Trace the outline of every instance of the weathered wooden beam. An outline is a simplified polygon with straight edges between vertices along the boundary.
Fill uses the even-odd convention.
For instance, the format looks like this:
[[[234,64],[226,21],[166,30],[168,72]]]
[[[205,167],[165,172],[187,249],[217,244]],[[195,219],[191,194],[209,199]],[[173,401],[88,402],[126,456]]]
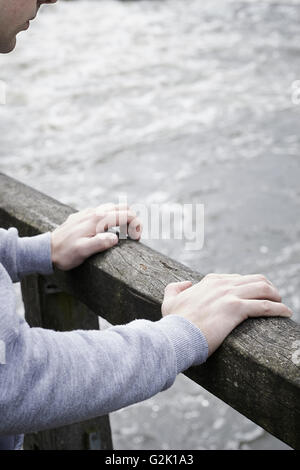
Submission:
[[[245,321],[228,337],[216,353],[204,365],[186,370],[186,375],[275,436],[295,448],[300,448],[300,384],[299,365],[295,359],[295,353],[300,336],[300,325],[289,319],[267,318]],[[110,250],[91,258],[78,268],[66,273],[56,271],[51,281],[62,289],[82,302],[97,314],[107,319],[112,324],[126,323],[136,318],[145,318],[155,321],[161,317],[160,308],[165,285],[170,282],[188,279],[196,282],[202,279],[202,275],[138,242],[126,240]],[[0,174],[0,223],[2,227],[16,226],[23,236],[36,234],[52,230],[75,210],[4,175]]]

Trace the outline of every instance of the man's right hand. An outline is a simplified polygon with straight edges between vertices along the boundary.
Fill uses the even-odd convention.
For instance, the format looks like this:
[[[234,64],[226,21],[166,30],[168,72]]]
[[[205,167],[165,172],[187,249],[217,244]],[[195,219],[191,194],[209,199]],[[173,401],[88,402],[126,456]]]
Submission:
[[[246,319],[252,317],[269,317],[274,316],[291,317],[293,312],[281,302],[281,298],[277,290],[272,283],[261,274],[254,275],[224,274],[209,274],[198,283],[194,285],[189,281],[168,284],[165,289],[164,300],[162,306],[162,315],[175,314],[182,316],[197,326],[205,336],[208,343],[209,351],[208,355],[212,354],[221,344],[234,328]]]

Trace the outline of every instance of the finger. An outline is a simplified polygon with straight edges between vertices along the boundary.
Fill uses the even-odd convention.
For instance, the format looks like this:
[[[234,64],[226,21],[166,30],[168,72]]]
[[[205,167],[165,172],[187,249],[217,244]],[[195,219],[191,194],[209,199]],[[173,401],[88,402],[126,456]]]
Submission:
[[[235,286],[233,289],[233,293],[238,297],[242,299],[263,299],[270,300],[276,302],[281,302],[281,297],[277,289],[273,286],[265,282],[262,281],[258,282],[252,282],[249,284]]]
[[[169,299],[177,295],[181,292],[191,287],[193,282],[189,281],[182,281],[180,282],[176,282],[168,284],[165,288],[164,295],[164,301]]]
[[[111,202],[103,204],[102,204],[96,207],[95,210],[96,214],[103,212],[105,212],[110,211],[115,209],[115,204]]]
[[[253,282],[258,282],[262,281],[269,284],[269,285],[274,287],[274,286],[271,281],[261,274],[246,275],[242,275],[237,273],[231,274],[225,274],[211,273],[206,276],[206,277],[213,280],[214,279],[219,280],[228,281],[233,285],[242,285],[247,284]]]
[[[72,228],[72,233],[73,237],[81,238],[90,237],[94,237],[96,234],[96,226],[94,221],[90,218],[87,219],[82,221],[78,221]]]
[[[235,277],[242,278],[240,277],[244,277],[240,274],[236,273],[210,273],[205,276],[208,278],[218,278],[231,279]]]
[[[73,213],[69,215],[64,224],[72,222],[73,223],[79,222],[85,220],[94,209],[92,208],[86,208],[86,209],[79,211]]]
[[[98,206],[95,208],[96,214],[100,214],[100,216],[102,212],[106,212],[124,210],[128,210],[129,208],[128,204],[124,203],[117,203],[119,204],[111,203],[105,203],[107,204],[102,204]]]
[[[97,234],[93,237],[89,238],[84,238],[80,241],[80,245],[81,255],[85,258],[97,253],[102,252],[112,247],[118,243],[118,239],[117,235],[109,232]]]
[[[96,224],[102,218],[109,212],[124,210],[128,210],[129,208],[127,204],[123,203],[117,204],[111,203],[107,203],[101,205],[97,207],[91,207],[74,213],[69,216],[65,223],[68,222],[68,223],[72,222],[74,224],[91,220]]]
[[[237,278],[236,281],[235,285],[239,285],[244,284],[260,282],[262,281],[267,283],[272,286],[273,286],[273,283],[267,278],[264,275],[260,274],[251,274],[253,275],[248,275],[240,276],[240,278]]]
[[[108,212],[101,218],[97,224],[96,228],[96,232],[103,232],[111,227],[127,225],[131,223],[137,217],[136,213],[130,210],[119,210],[121,211],[116,211]]]
[[[135,240],[139,240],[141,237],[142,232],[143,228],[142,224],[139,218],[137,216],[136,218],[132,220],[128,227],[128,234],[131,239]]]
[[[268,317],[276,316],[285,317],[291,317],[293,313],[285,304],[268,300],[242,300],[242,306],[243,312],[246,317],[261,317],[259,316]]]

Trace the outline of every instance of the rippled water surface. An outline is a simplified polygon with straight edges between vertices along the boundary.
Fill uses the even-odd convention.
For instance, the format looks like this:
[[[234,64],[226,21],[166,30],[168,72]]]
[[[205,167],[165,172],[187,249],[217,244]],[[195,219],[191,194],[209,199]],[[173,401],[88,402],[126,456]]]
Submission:
[[[200,252],[187,252],[180,241],[144,241],[150,245],[202,272],[263,272],[278,286],[285,302],[295,311],[295,320],[300,319],[300,249],[299,128],[300,106],[292,103],[291,84],[300,77],[300,1],[161,0],[128,2],[96,1],[65,2],[44,8],[28,32],[19,34],[18,47],[13,54],[0,57],[0,78],[8,84],[7,106],[0,106],[0,170],[64,202],[79,208],[116,199],[119,193],[127,193],[130,202],[205,203],[205,246]],[[181,375],[171,389],[145,402],[114,413],[111,417],[115,448],[239,449],[280,448],[284,445]]]

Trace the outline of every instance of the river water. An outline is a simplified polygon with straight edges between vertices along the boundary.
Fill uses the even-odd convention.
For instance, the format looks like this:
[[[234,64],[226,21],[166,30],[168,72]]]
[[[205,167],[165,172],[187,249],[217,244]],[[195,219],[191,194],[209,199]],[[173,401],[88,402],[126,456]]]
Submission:
[[[17,48],[12,54],[0,57],[0,79],[7,83],[7,105],[0,107],[0,170],[78,209],[109,201],[115,201],[119,193],[126,193],[130,203],[202,203],[205,207],[205,242],[202,250],[190,252],[183,249],[183,241],[145,240],[147,244],[204,273],[214,272],[265,273],[278,287],[285,302],[295,311],[295,321],[300,319],[300,202],[299,127],[300,107],[292,96],[292,84],[300,78],[300,1],[164,0],[122,2],[114,0],[80,1],[44,7],[28,32],[19,34]],[[114,444],[116,449],[278,449],[287,447],[182,375],[171,389],[144,402],[111,414]]]

